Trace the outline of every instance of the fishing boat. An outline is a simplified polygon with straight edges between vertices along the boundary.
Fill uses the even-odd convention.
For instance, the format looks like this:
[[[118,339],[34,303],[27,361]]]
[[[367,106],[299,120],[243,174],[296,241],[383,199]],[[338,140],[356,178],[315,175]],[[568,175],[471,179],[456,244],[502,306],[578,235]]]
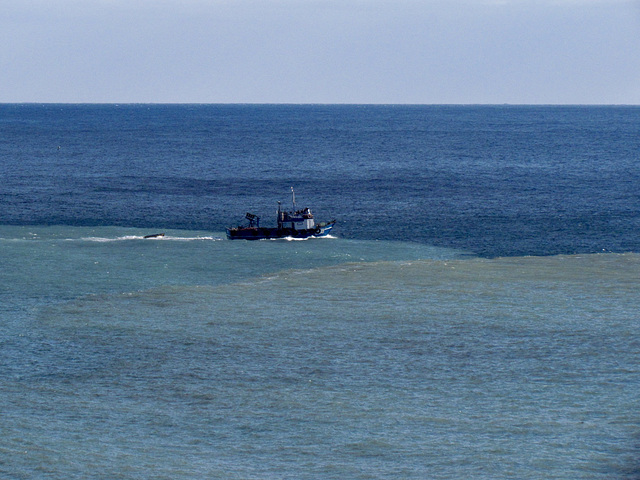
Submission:
[[[245,219],[249,221],[249,226],[240,226],[232,228],[227,228],[227,238],[231,240],[239,239],[248,240],[253,240],[287,238],[301,239],[313,237],[320,237],[327,236],[335,225],[336,221],[316,223],[310,208],[297,209],[295,198],[295,193],[293,187],[291,188],[293,209],[289,212],[282,209],[281,202],[278,202],[277,219],[277,227],[260,227],[260,217],[250,213],[245,214]]]

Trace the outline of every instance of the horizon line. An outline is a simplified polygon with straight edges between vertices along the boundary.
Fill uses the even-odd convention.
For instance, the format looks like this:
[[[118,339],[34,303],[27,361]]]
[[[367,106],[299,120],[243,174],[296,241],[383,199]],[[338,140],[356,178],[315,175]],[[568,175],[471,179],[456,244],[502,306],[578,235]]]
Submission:
[[[243,105],[260,106],[495,106],[521,106],[542,107],[546,106],[553,107],[573,106],[578,107],[618,106],[623,107],[633,107],[640,106],[640,103],[512,103],[508,102],[500,103],[413,103],[409,102],[395,103],[380,103],[376,102],[366,103],[331,102],[302,102],[298,103],[294,102],[116,102],[62,102],[40,101],[17,101],[15,102],[0,102],[0,105],[107,105],[115,106],[124,105],[130,106],[135,105],[179,105],[191,106],[198,105],[202,106],[209,105],[218,105],[239,106]]]

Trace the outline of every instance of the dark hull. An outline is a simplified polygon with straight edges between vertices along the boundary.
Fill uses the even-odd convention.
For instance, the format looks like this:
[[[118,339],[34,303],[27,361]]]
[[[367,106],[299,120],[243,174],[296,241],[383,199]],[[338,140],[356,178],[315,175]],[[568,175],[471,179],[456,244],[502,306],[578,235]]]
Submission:
[[[328,235],[333,227],[333,223],[313,229],[303,230],[251,227],[227,229],[227,238],[231,240],[239,239],[246,240],[260,240],[267,239],[290,238],[296,238],[301,239],[313,237],[320,237]]]

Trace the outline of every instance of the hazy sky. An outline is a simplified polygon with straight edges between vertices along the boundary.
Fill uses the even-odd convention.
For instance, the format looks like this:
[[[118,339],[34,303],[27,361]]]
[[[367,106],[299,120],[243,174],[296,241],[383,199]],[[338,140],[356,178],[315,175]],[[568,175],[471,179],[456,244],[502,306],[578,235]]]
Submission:
[[[640,0],[0,0],[0,102],[371,103],[395,103],[640,104]]]

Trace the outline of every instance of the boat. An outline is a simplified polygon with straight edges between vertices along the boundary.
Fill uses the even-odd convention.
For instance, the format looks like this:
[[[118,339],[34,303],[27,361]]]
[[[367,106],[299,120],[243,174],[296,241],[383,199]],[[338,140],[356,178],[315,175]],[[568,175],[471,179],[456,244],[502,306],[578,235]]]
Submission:
[[[249,221],[249,226],[240,226],[232,228],[226,228],[227,238],[231,240],[241,239],[246,240],[254,240],[288,238],[301,239],[327,236],[335,225],[336,221],[323,222],[316,224],[312,213],[309,208],[297,209],[294,190],[291,186],[293,210],[289,211],[282,210],[281,202],[278,202],[277,219],[277,227],[260,227],[260,217],[251,213],[246,213],[245,219]]]
[[[157,238],[161,238],[165,236],[165,233],[156,233],[158,234],[153,234],[147,235],[142,238],[146,239]]]

